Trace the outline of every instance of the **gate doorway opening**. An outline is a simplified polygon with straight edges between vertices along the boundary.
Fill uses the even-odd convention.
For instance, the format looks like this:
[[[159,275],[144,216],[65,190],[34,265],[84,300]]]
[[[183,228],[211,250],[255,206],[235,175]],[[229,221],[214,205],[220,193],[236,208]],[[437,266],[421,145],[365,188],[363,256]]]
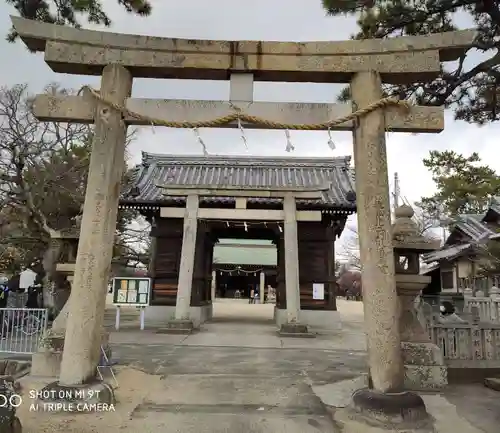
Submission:
[[[249,239],[220,239],[214,246],[212,270],[215,281],[215,299],[221,298],[244,299],[250,300],[253,295],[257,294],[261,304],[266,302],[270,291],[272,295],[276,288],[277,254],[276,246],[271,240]]]
[[[213,320],[217,322],[253,323],[272,324],[274,315],[277,263],[277,247],[271,240],[261,239],[232,239],[222,238],[214,245],[212,269],[212,274],[214,291]]]

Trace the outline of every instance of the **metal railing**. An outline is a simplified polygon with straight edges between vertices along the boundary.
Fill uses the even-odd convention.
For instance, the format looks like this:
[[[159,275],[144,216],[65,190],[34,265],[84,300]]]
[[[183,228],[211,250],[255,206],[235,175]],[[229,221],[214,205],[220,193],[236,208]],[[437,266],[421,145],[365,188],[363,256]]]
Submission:
[[[22,354],[31,354],[37,351],[40,341],[47,328],[48,322],[48,309],[8,308],[0,308],[0,352]]]

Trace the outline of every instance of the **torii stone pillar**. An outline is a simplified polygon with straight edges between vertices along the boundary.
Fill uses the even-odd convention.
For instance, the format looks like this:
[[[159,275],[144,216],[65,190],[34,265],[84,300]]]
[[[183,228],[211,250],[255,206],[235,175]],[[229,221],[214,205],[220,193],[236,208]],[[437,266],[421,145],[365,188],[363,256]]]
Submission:
[[[94,375],[100,354],[100,344],[104,318],[105,302],[115,234],[119,197],[125,154],[126,126],[120,113],[100,103],[96,111],[95,128],[78,250],[70,306],[71,310],[68,319],[59,382],[67,386],[83,384]],[[132,87],[132,76],[126,68],[118,65],[109,65],[104,68],[101,83],[101,95],[116,103],[121,104],[130,96]]]
[[[383,110],[378,110],[359,119],[359,124],[354,133],[354,155],[356,171],[356,180],[358,227],[362,273],[365,328],[367,335],[370,374],[374,389],[380,392],[402,392],[404,381],[404,374],[398,323],[399,309],[395,280],[394,258],[391,235],[391,224],[387,161],[385,138],[385,116]],[[381,78],[377,72],[363,72],[355,75],[351,83],[351,92],[354,109],[361,109],[382,98]]]
[[[356,391],[353,395],[353,405],[356,410],[376,418],[380,416],[380,408],[382,404],[383,419],[389,422],[396,422],[428,419],[425,405],[420,396],[411,392],[404,392],[404,370],[399,325],[400,307],[396,288],[394,254],[392,242],[392,237],[385,134],[386,124],[384,111],[379,109],[360,118],[354,132],[354,156],[356,171],[356,184],[358,228],[362,269],[362,282],[365,328],[367,339],[370,387]],[[381,75],[374,71],[356,73],[351,82],[351,92],[354,110],[362,109],[383,98]]]

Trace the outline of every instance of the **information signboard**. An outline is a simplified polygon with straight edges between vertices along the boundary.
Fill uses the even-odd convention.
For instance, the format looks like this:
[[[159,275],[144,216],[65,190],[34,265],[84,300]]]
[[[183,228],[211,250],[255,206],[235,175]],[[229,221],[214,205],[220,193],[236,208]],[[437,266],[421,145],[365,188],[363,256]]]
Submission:
[[[113,292],[113,304],[119,306],[133,306],[144,307],[149,306],[151,294],[151,279],[142,277],[115,277],[112,282]]]
[[[324,284],[322,283],[313,283],[313,299],[316,300],[323,300],[325,299],[324,292]]]

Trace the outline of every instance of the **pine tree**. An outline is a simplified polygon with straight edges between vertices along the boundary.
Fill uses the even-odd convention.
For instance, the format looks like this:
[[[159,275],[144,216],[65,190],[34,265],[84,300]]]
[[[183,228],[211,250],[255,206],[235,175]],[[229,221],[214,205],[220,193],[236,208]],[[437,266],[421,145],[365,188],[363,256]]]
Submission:
[[[463,55],[458,62],[443,65],[441,77],[429,83],[415,83],[403,86],[388,86],[385,90],[390,94],[412,99],[422,105],[453,107],[457,119],[480,124],[498,120],[500,115],[499,88],[500,76],[500,6],[497,0],[372,0],[368,1],[348,0],[322,0],[325,9],[329,15],[356,15],[359,31],[352,38],[385,38],[407,35],[424,35],[457,30],[457,17],[462,21],[468,21],[476,28],[478,35],[473,48]],[[349,93],[346,88],[340,99],[349,99]]]

